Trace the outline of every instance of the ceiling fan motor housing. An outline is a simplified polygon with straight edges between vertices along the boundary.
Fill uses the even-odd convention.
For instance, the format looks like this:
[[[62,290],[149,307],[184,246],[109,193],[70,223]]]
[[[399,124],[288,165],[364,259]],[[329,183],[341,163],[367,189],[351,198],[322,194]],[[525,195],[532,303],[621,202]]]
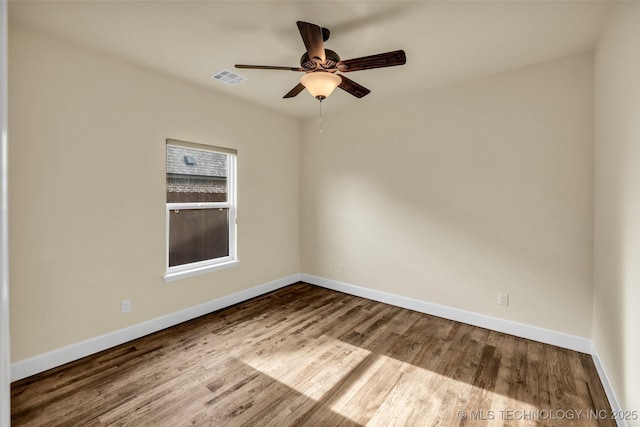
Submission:
[[[337,64],[341,59],[339,55],[336,52],[329,49],[325,49],[325,54],[326,60],[323,64],[319,64],[314,60],[310,58],[307,52],[303,54],[300,60],[300,65],[304,70],[309,71],[313,71],[319,68],[326,70],[335,70]]]

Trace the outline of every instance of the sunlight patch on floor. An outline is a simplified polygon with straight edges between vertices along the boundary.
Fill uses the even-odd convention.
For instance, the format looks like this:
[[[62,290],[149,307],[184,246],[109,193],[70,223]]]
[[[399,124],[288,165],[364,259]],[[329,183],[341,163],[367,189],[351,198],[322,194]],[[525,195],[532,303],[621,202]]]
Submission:
[[[324,335],[308,343],[297,346],[301,343],[276,343],[267,350],[252,354],[246,354],[238,359],[255,369],[269,376],[314,400],[319,400],[329,392],[364,359],[369,355],[369,351],[333,338]]]
[[[505,422],[504,408],[517,408],[520,412],[537,411],[537,406],[506,397],[497,390],[491,392],[461,380],[434,372],[382,354],[377,354],[326,335],[315,338],[301,336],[285,341],[275,341],[268,347],[256,353],[244,354],[240,360],[260,372],[282,383],[340,415],[359,424],[368,426],[407,425],[416,422],[435,422],[444,425],[457,424],[460,420],[461,411],[470,419],[497,426]],[[526,420],[521,420],[515,424],[526,426],[531,424]]]

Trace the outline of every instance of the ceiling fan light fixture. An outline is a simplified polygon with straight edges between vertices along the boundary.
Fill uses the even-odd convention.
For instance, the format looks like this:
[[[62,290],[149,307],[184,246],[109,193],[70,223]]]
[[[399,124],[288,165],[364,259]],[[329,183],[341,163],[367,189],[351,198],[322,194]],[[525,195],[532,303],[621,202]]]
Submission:
[[[331,72],[317,71],[308,73],[301,77],[301,83],[315,99],[323,100],[328,97],[342,82],[341,77]]]

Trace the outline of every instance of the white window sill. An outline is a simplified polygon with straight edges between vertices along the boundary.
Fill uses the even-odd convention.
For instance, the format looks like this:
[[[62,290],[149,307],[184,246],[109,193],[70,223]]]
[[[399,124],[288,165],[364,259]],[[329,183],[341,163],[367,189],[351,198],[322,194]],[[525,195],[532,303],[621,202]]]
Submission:
[[[203,266],[201,266],[183,270],[171,272],[167,272],[163,277],[164,282],[166,283],[189,277],[191,277],[211,272],[229,268],[239,265],[240,261],[238,260],[232,260],[221,263]]]

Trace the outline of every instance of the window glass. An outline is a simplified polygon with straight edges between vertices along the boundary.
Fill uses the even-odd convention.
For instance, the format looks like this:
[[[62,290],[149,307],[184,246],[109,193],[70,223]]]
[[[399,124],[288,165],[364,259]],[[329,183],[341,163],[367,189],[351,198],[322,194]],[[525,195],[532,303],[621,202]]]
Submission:
[[[228,175],[228,154],[176,146],[167,145],[167,203],[212,202],[222,202],[227,201],[228,187],[227,179]]]
[[[194,209],[170,210],[169,259],[169,267],[192,263],[211,259],[229,256],[229,209],[223,208],[216,209]]]

